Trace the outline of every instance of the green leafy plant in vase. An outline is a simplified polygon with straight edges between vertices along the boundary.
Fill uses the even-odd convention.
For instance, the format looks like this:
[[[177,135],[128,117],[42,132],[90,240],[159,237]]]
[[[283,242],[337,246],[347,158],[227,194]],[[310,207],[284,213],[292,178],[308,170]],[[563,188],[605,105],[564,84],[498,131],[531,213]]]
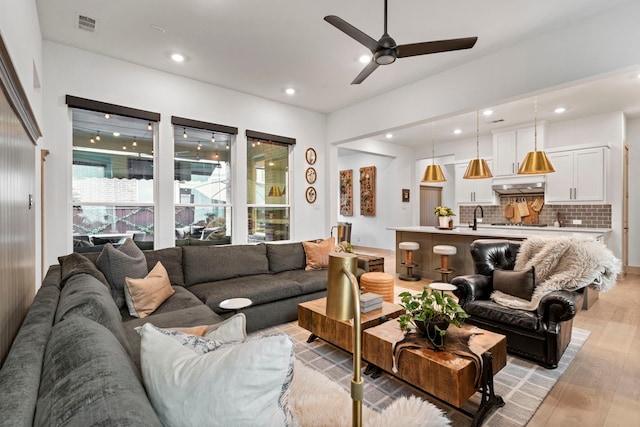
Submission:
[[[438,291],[429,289],[425,287],[422,293],[414,294],[408,292],[404,292],[398,295],[401,299],[400,305],[405,309],[406,313],[399,317],[400,328],[406,333],[413,327],[422,333],[434,346],[437,350],[443,346],[447,328],[453,323],[456,327],[461,327],[464,320],[470,316],[465,312],[454,298],[449,295],[443,295]]]
[[[451,208],[444,206],[438,206],[434,208],[434,214],[438,217],[439,221],[439,226],[442,228],[450,228],[450,221],[451,217],[455,216],[454,212]]]

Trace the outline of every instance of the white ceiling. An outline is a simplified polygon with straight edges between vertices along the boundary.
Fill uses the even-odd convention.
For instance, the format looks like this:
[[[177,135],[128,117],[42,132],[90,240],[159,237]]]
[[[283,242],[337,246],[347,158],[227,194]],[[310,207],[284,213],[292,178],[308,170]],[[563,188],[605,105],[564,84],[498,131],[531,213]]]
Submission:
[[[99,0],[36,0],[43,38],[64,44],[258,96],[316,111],[328,113],[504,48],[530,36],[600,12],[628,0],[457,0],[437,1],[415,0],[389,0],[388,32],[400,44],[462,37],[479,36],[474,49],[399,59],[390,65],[380,67],[360,85],[349,85],[363,67],[356,59],[368,50],[323,20],[325,15],[336,15],[378,40],[382,34],[384,0],[128,0],[105,1]],[[615,77],[539,95],[538,119],[550,122],[561,119],[551,111],[560,104],[567,108],[562,120],[611,111],[623,111],[632,115],[640,113],[640,80],[633,74],[626,73]],[[490,107],[496,112],[488,118],[481,117],[481,132],[486,133],[493,127],[501,127],[533,120],[533,98]],[[464,137],[475,136],[475,111],[437,120],[436,140],[451,140],[453,127],[461,127]],[[415,146],[431,141],[431,125],[396,131],[392,142]],[[96,31],[92,33],[77,28],[78,14],[97,19]],[[180,52],[188,59],[179,65],[169,58],[172,52]],[[291,85],[299,92],[293,96],[286,95],[283,90]],[[487,123],[498,118],[505,121],[497,124]]]

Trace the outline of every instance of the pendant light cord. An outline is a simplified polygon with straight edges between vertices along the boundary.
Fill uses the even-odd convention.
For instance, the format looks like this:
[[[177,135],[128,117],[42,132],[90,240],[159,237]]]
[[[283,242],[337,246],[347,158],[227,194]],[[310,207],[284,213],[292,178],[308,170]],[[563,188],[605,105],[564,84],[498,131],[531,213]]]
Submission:
[[[535,96],[534,99],[534,151],[537,151],[537,96]]]
[[[476,129],[477,155],[478,160],[479,158],[479,112],[477,109],[476,114]]]
[[[432,165],[435,165],[435,126],[432,122]]]

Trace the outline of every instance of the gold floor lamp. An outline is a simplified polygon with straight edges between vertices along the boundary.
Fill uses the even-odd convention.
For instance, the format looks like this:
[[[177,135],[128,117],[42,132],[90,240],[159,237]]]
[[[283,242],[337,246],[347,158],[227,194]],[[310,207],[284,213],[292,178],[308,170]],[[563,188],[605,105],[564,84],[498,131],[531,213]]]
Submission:
[[[349,253],[330,253],[329,260],[326,311],[327,316],[332,319],[344,321],[353,318],[353,376],[351,382],[351,396],[353,401],[352,418],[352,426],[362,427],[362,419],[363,381],[361,374],[361,350],[362,344],[360,298],[360,290],[355,275],[357,271],[357,255]]]

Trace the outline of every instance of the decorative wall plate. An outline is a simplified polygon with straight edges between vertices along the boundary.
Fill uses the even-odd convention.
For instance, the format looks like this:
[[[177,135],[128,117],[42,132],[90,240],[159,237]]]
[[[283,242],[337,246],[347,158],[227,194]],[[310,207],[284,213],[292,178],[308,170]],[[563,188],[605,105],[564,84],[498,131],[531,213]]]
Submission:
[[[316,201],[317,195],[316,191],[314,187],[308,187],[306,190],[306,199],[308,203],[313,203]]]
[[[312,148],[308,148],[305,155],[307,163],[311,165],[315,164],[317,157],[316,151]]]
[[[308,184],[312,184],[316,182],[317,176],[316,171],[313,167],[309,167],[306,169],[305,176],[306,180]]]

